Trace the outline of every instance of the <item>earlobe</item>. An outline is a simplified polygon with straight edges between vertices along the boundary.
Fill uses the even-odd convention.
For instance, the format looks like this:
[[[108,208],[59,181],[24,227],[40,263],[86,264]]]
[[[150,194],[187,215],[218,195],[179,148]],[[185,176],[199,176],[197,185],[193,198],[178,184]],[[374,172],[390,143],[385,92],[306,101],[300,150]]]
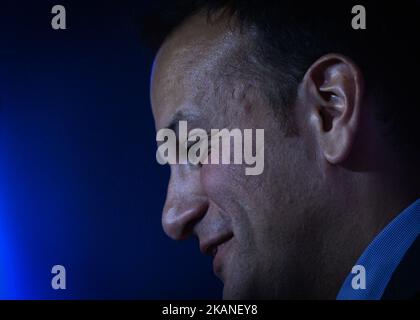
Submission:
[[[351,152],[353,144],[359,125],[359,119],[363,90],[363,82],[362,75],[358,67],[349,59],[343,56],[335,54],[329,54],[318,59],[308,70],[303,80],[306,100],[306,104],[310,109],[311,124],[316,136],[318,140],[319,151],[330,164],[337,164],[344,161]]]

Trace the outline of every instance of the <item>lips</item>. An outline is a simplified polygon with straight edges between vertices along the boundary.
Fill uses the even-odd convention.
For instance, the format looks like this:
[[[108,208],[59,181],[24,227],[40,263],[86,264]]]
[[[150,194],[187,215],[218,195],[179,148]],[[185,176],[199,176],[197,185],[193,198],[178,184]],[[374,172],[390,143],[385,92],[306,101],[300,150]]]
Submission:
[[[205,241],[200,241],[200,249],[203,254],[210,255],[214,258],[213,261],[213,267],[214,271],[217,276],[221,277],[222,267],[228,250],[227,249],[229,245],[230,241],[233,237],[233,233],[230,232],[225,234],[214,237]]]

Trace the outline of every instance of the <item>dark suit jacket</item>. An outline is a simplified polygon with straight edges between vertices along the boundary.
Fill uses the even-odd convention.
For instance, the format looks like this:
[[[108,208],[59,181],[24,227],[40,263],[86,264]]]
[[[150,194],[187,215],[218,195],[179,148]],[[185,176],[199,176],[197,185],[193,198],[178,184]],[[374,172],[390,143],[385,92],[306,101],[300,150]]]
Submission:
[[[417,237],[409,249],[405,254],[402,260],[397,268],[394,272],[381,298],[387,300],[392,299],[420,299],[420,237]]]

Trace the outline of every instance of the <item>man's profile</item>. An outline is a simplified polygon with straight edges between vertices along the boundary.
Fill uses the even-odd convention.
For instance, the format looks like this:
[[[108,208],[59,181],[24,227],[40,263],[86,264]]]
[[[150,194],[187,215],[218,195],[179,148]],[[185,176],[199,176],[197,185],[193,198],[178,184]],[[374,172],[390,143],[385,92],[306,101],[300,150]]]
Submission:
[[[202,253],[213,256],[214,273],[224,282],[223,297],[227,299],[280,298],[374,299],[414,298],[419,291],[419,241],[420,221],[419,138],[418,57],[414,36],[418,29],[418,8],[414,2],[391,8],[388,4],[362,1],[367,13],[367,30],[353,30],[351,23],[353,2],[249,1],[181,1],[172,9],[147,19],[144,32],[157,51],[153,67],[151,83],[151,102],[157,130],[176,126],[177,121],[187,121],[190,128],[263,128],[265,132],[265,154],[264,173],[256,176],[246,176],[242,165],[206,164],[173,164],[162,220],[164,230],[172,238],[179,240],[197,236]],[[360,264],[366,272],[365,288],[354,288],[352,268]]]

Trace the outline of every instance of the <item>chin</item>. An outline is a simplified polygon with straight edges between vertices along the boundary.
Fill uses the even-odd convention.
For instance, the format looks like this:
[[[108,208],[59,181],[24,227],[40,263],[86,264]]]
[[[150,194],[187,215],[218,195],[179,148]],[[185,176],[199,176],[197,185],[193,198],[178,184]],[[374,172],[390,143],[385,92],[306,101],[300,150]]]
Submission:
[[[255,296],[255,290],[252,290],[251,285],[249,285],[250,281],[246,281],[249,279],[244,279],[241,281],[238,279],[234,279],[237,281],[225,281],[223,291],[223,300],[244,300],[257,299],[259,298]]]
[[[243,296],[247,296],[242,292],[238,292],[234,290],[225,287],[224,285],[223,294],[223,300],[246,300],[247,298]]]

